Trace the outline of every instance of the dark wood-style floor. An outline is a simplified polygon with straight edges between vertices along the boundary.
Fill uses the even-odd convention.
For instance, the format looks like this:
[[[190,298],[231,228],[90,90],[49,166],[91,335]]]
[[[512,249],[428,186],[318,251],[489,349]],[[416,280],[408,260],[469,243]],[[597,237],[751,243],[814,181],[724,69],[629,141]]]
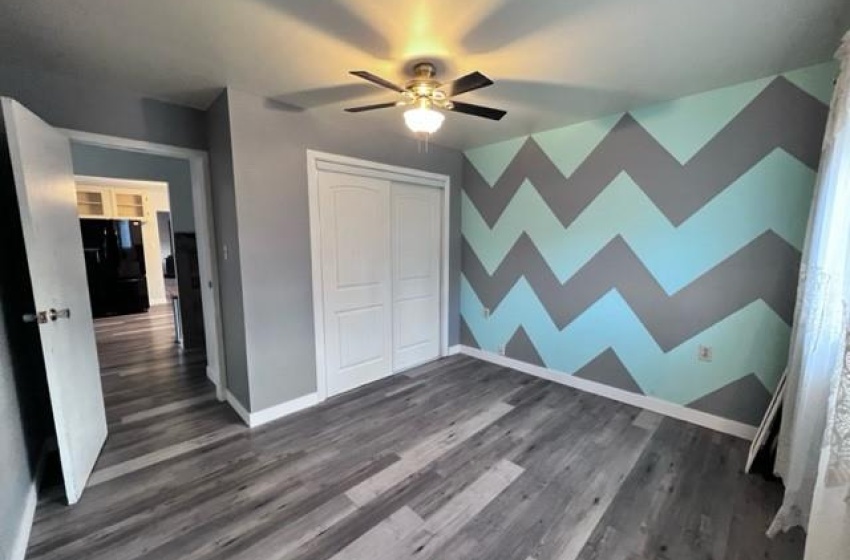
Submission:
[[[215,402],[213,388],[205,378],[203,356],[182,353],[174,347],[170,319],[160,311],[145,316],[99,322],[97,326],[111,434],[89,488],[78,505],[69,509],[53,498],[40,502],[27,558],[34,559],[345,559],[384,560],[424,559],[609,560],[630,559],[799,560],[803,555],[802,532],[768,540],[763,534],[781,498],[780,486],[740,472],[748,447],[743,441],[466,357],[448,358],[341,396],[315,408],[250,432],[225,405]]]
[[[241,431],[243,425],[231,410],[216,401],[214,385],[206,378],[206,358],[203,350],[184,351],[176,344],[172,308],[167,306],[153,306],[148,313],[96,320],[95,326],[109,433],[105,447],[95,469],[92,481],[97,484],[171,452],[179,452],[198,438],[207,438],[222,431],[229,432]]]

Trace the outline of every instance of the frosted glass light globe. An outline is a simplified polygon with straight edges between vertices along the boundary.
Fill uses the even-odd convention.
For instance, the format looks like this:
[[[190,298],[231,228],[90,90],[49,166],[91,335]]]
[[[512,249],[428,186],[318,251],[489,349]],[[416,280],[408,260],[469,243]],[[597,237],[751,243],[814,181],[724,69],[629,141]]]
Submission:
[[[432,109],[419,107],[405,111],[404,116],[405,122],[409,129],[415,133],[422,133],[431,134],[438,131],[446,117],[440,112]]]

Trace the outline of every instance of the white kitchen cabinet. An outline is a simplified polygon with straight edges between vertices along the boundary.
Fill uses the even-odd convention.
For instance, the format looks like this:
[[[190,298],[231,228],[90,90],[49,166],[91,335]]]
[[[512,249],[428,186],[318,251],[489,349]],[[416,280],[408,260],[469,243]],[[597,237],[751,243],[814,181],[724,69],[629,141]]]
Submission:
[[[81,218],[125,219],[148,220],[148,195],[145,191],[120,188],[100,187],[77,184],[77,201],[78,213]]]
[[[78,213],[81,218],[111,218],[113,213],[112,206],[112,194],[110,189],[86,186],[78,186],[76,195],[77,201]]]
[[[114,218],[119,219],[133,219],[144,220],[147,218],[146,211],[146,195],[139,191],[135,191],[120,189],[112,189],[114,209]]]

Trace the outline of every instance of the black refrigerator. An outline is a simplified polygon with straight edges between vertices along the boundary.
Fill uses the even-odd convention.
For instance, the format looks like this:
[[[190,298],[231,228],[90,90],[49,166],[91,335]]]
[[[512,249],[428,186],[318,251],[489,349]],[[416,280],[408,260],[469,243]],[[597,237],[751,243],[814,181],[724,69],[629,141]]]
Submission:
[[[99,317],[144,312],[149,309],[149,304],[142,233],[142,222],[135,220],[80,219],[81,229],[92,312],[94,317]]]

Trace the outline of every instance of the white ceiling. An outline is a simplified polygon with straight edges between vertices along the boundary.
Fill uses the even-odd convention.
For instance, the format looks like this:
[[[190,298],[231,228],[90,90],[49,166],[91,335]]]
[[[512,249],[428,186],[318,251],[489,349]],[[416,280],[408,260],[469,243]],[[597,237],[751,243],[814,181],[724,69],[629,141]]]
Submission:
[[[361,68],[400,82],[411,60],[438,59],[447,79],[476,69],[495,79],[496,85],[459,99],[506,109],[509,115],[497,123],[453,113],[432,141],[445,145],[466,148],[575,122],[650,103],[776,73],[829,59],[850,22],[850,2],[843,0],[206,0],[0,0],[0,62],[20,66],[29,66],[129,88],[157,98],[205,109],[224,85],[280,100],[282,109],[298,106],[337,119],[365,120],[388,131],[404,131],[400,108],[356,115],[341,113],[344,106],[393,100],[393,94],[348,75],[347,71]]]

